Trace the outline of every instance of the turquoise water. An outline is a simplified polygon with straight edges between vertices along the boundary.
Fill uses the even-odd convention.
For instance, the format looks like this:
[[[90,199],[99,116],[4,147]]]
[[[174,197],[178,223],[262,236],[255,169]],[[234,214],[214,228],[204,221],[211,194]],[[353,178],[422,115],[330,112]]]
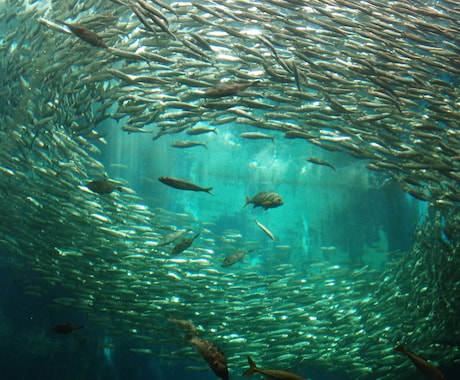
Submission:
[[[204,358],[191,347],[191,340],[171,319],[193,322],[200,339],[208,340],[224,351],[231,379],[242,378],[250,356],[262,369],[287,370],[309,379],[423,379],[409,359],[393,349],[400,344],[442,370],[447,379],[456,379],[459,362],[459,170],[458,7],[452,1],[427,2],[282,1],[260,2],[231,1],[167,2],[137,0],[80,2],[10,1],[0,3],[0,68],[3,95],[0,100],[0,377],[6,379],[216,379]],[[283,205],[263,204],[267,209],[244,203],[264,191],[278,194]],[[181,190],[159,181],[159,177],[173,177],[198,191]],[[56,333],[52,328],[68,322],[81,327],[67,334]],[[238,252],[241,260],[223,268],[222,261]],[[172,146],[192,142],[198,146],[180,148]],[[102,182],[106,191],[90,186]],[[199,128],[212,128],[199,135]]]

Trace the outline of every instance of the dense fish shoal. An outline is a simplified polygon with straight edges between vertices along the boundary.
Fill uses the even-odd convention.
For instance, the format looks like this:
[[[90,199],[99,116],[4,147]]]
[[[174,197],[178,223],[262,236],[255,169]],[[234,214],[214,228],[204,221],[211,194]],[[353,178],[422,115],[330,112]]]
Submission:
[[[207,327],[207,336],[226,352],[231,377],[247,367],[247,356],[299,373],[305,368],[345,369],[353,379],[388,379],[413,373],[411,363],[392,351],[398,341],[445,366],[458,361],[458,323],[460,194],[459,57],[458,10],[452,1],[370,1],[365,5],[353,0],[238,2],[93,1],[52,2],[8,1],[0,5],[0,65],[4,95],[0,99],[0,209],[0,245],[8,254],[0,260],[17,272],[26,272],[46,286],[25,282],[24,293],[45,298],[48,289],[64,287],[70,296],[54,298],[53,305],[88,312],[90,322],[129,335],[150,347],[171,342],[166,319],[172,314]],[[155,144],[170,136],[203,134],[202,139],[219,138],[222,125],[234,129],[235,139],[245,132],[252,143],[287,144],[293,139],[321,149],[325,155],[308,161],[337,174],[339,166],[326,160],[328,152],[341,151],[358,160],[365,160],[368,170],[382,174],[413,197],[429,204],[425,218],[415,228],[416,241],[411,251],[391,254],[383,271],[347,263],[322,262],[278,265],[246,264],[255,257],[264,257],[252,243],[229,252],[252,252],[231,268],[220,267],[225,256],[218,242],[232,239],[190,215],[150,206],[121,177],[105,183],[100,178],[109,178],[107,165],[96,158],[107,144],[104,126],[123,130],[125,139],[137,134]],[[172,244],[185,231],[197,231],[182,245]],[[172,353],[167,357],[182,360],[183,352]]]

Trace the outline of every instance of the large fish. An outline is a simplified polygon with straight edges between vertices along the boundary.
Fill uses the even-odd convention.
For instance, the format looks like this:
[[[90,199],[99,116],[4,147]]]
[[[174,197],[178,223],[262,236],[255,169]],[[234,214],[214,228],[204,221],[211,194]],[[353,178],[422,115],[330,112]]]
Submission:
[[[250,250],[248,251],[238,251],[226,257],[225,258],[222,263],[221,266],[222,267],[226,267],[230,266],[243,259],[246,254],[252,251]]]
[[[199,338],[198,336],[193,336],[189,341],[189,342],[203,358],[207,363],[214,373],[219,377],[224,380],[228,380],[229,378],[227,363],[226,357],[224,353],[216,344],[209,340]]]
[[[211,194],[210,191],[214,188],[210,187],[205,188],[197,185],[191,182],[177,178],[162,176],[160,178],[159,176],[159,181],[169,186],[180,190],[199,191],[206,192],[210,194]]]
[[[189,238],[185,238],[178,242],[173,248],[171,252],[173,254],[177,254],[182,252],[188,248],[192,245],[194,240],[201,234],[199,233],[198,233],[194,236]]]
[[[256,207],[262,207],[266,210],[269,208],[275,208],[283,205],[283,201],[280,195],[274,192],[261,192],[252,197],[253,198],[246,197],[246,202],[243,207],[251,203]]]
[[[84,41],[92,45],[97,47],[101,47],[106,49],[109,47],[108,46],[99,35],[80,25],[68,23],[65,23],[74,34]]]
[[[209,340],[199,338],[198,333],[194,325],[189,321],[170,318],[169,321],[179,326],[185,333],[187,342],[192,345],[195,349],[204,359],[215,374],[223,380],[228,380],[229,378],[227,363],[227,359],[224,353],[216,344]]]
[[[306,380],[306,378],[284,370],[269,370],[261,369],[257,367],[252,359],[248,355],[247,357],[250,368],[246,370],[243,374],[243,376],[250,376],[257,372],[262,374],[266,378],[270,380]]]
[[[424,374],[428,379],[433,380],[444,380],[445,378],[444,374],[437,368],[431,364],[421,357],[411,352],[406,350],[403,345],[399,345],[393,350],[404,353],[410,359],[420,372]]]
[[[156,245],[157,247],[166,245],[176,240],[183,235],[189,231],[191,230],[189,229],[185,229],[187,230],[182,230],[173,232],[164,236],[160,239]]]
[[[108,194],[114,191],[115,190],[122,190],[120,186],[116,186],[108,180],[94,180],[86,184],[86,187],[90,189],[90,190],[99,194]]]

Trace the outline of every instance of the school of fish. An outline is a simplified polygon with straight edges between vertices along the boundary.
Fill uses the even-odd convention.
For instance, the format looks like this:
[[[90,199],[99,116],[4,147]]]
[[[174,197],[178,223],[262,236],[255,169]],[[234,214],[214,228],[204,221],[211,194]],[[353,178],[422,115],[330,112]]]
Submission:
[[[434,380],[444,378],[441,372],[412,351],[434,360],[436,367],[459,363],[460,221],[460,10],[455,0],[390,0],[361,2],[356,0],[182,1],[151,0],[63,1],[6,0],[0,4],[0,66],[3,95],[0,99],[0,210],[0,246],[5,255],[1,260],[15,271],[28,270],[32,278],[49,286],[65,287],[72,296],[55,298],[53,304],[87,313],[90,322],[133,337],[143,347],[167,360],[183,360],[183,350],[166,354],[158,348],[178,341],[167,326],[170,315],[204,325],[209,342],[195,336],[187,338],[218,376],[233,378],[253,372],[297,380],[305,368],[345,370],[354,380],[408,378],[416,371],[411,361]],[[208,145],[184,140],[184,136],[219,136],[219,125],[235,124],[235,136],[281,144],[297,138],[328,151],[340,151],[367,162],[367,169],[381,173],[413,197],[429,203],[429,213],[415,230],[416,242],[411,252],[394,252],[383,271],[327,262],[304,263],[302,270],[291,264],[245,268],[244,261],[258,253],[253,241],[231,249],[219,250],[219,243],[227,238],[190,216],[146,205],[125,180],[109,178],[104,164],[96,159],[107,139],[98,127],[111,121],[128,134],[143,133],[146,139],[158,140],[165,135],[179,136],[171,149]],[[246,201],[268,213],[284,203],[276,188],[267,188]],[[177,191],[210,192],[209,188],[166,173],[158,180]],[[318,157],[305,157],[306,162],[337,172],[338,166]],[[42,298],[44,288],[25,281],[24,293]],[[276,243],[274,234],[256,219],[257,225]],[[399,348],[410,360],[393,350],[401,341],[409,351]],[[81,328],[64,325],[58,332]],[[227,235],[245,234],[236,227]],[[214,354],[223,366],[214,368]]]

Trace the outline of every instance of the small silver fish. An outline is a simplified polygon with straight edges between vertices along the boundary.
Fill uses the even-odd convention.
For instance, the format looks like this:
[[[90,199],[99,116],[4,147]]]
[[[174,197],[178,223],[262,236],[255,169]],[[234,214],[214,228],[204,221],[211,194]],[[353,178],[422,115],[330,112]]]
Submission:
[[[266,227],[261,223],[255,219],[255,222],[260,229],[265,233],[273,240],[275,240],[275,237],[273,233]]]
[[[177,141],[172,143],[171,142],[170,146],[178,148],[188,148],[192,147],[201,146],[207,149],[206,143],[205,142],[189,141]]]

